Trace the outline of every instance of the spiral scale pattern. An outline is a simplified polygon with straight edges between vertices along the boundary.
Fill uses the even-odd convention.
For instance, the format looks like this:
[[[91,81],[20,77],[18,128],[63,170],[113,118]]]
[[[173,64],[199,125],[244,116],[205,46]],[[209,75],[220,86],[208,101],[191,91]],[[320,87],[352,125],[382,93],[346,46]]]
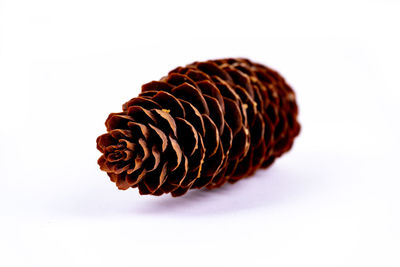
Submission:
[[[297,120],[298,110],[293,90],[277,72],[269,68],[246,59],[229,58],[202,62],[195,62],[184,67],[178,67],[158,81],[153,81],[142,86],[142,91],[138,97],[133,98],[124,104],[122,112],[110,114],[106,121],[107,132],[97,138],[97,148],[102,154],[98,161],[101,169],[106,172],[119,189],[125,189],[138,187],[140,194],[160,195],[170,193],[174,196],[180,196],[186,193],[189,189],[205,187],[211,189],[218,187],[227,182],[233,183],[252,174],[260,167],[265,168],[271,165],[275,159],[291,148],[295,137],[299,134],[300,126]]]

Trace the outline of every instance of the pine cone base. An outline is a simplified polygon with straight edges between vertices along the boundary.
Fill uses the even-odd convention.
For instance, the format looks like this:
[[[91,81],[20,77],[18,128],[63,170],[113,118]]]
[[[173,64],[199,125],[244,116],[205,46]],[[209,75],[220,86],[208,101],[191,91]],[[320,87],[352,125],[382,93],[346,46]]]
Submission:
[[[141,93],[124,104],[122,112],[110,114],[105,123],[108,132],[97,138],[97,148],[102,154],[98,161],[101,170],[106,172],[119,189],[138,188],[140,194],[160,195],[170,193],[174,196],[180,196],[186,193],[189,189],[205,187],[211,189],[218,187],[227,182],[232,183],[251,175],[259,168],[265,168],[271,165],[275,159],[291,149],[295,137],[299,134],[300,126],[297,120],[298,110],[293,90],[277,72],[265,66],[243,59],[225,59],[193,63],[170,71],[168,75],[160,79],[143,85]]]

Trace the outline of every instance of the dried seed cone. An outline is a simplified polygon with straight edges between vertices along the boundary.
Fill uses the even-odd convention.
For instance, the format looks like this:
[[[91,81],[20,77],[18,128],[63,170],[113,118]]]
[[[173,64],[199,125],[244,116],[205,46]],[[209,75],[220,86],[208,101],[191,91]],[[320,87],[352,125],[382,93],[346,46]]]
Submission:
[[[265,66],[243,59],[230,58],[218,60],[193,63],[184,67],[177,67],[159,81],[154,81],[143,85],[141,94],[124,104],[122,112],[110,114],[106,121],[107,133],[97,137],[97,148],[102,154],[98,161],[101,169],[106,172],[119,189],[125,189],[138,187],[140,194],[161,195],[169,192],[174,196],[180,196],[186,193],[189,189],[205,187],[209,189],[216,188],[227,182],[233,183],[252,174],[260,167],[268,167],[278,157],[291,148],[295,137],[299,134],[300,126],[297,120],[298,111],[293,90],[277,72]]]

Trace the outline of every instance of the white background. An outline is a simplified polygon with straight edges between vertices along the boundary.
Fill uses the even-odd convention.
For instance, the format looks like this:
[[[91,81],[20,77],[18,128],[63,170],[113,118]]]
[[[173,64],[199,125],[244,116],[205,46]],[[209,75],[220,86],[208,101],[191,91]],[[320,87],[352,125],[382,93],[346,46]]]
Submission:
[[[30,1],[4,0],[0,5],[0,266],[303,266],[400,266],[400,173],[399,169],[400,27],[400,5],[398,1],[282,1],[275,3],[264,1],[104,1],[76,0],[62,1],[44,0]],[[160,78],[173,68],[194,61],[237,56],[246,57],[277,69],[293,87],[297,93],[302,131],[292,150],[267,170],[258,171],[254,177],[213,191],[192,191],[182,198],[139,196],[137,190],[119,191],[99,169],[96,161],[100,154],[95,147],[96,137],[105,131],[104,121],[109,113],[120,111],[123,103],[138,94],[141,84]]]

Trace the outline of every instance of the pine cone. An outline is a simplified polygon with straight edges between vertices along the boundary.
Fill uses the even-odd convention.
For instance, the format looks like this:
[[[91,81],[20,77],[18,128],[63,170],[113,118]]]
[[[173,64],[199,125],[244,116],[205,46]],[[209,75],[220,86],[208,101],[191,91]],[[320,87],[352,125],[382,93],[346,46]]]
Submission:
[[[119,113],[111,113],[106,121],[107,133],[97,137],[97,147],[103,154],[98,160],[101,170],[106,171],[112,181],[121,189],[138,187],[140,194],[161,195],[168,192],[175,196],[180,196],[186,193],[189,189],[205,187],[211,189],[221,186],[226,182],[232,183],[252,174],[260,167],[266,168],[278,157],[291,148],[295,137],[299,134],[300,126],[297,120],[298,111],[293,90],[277,72],[265,66],[243,59],[230,59],[217,60],[193,63],[184,67],[177,67],[159,81],[153,81],[142,86],[142,91],[139,96],[132,99],[123,105],[123,111]]]

